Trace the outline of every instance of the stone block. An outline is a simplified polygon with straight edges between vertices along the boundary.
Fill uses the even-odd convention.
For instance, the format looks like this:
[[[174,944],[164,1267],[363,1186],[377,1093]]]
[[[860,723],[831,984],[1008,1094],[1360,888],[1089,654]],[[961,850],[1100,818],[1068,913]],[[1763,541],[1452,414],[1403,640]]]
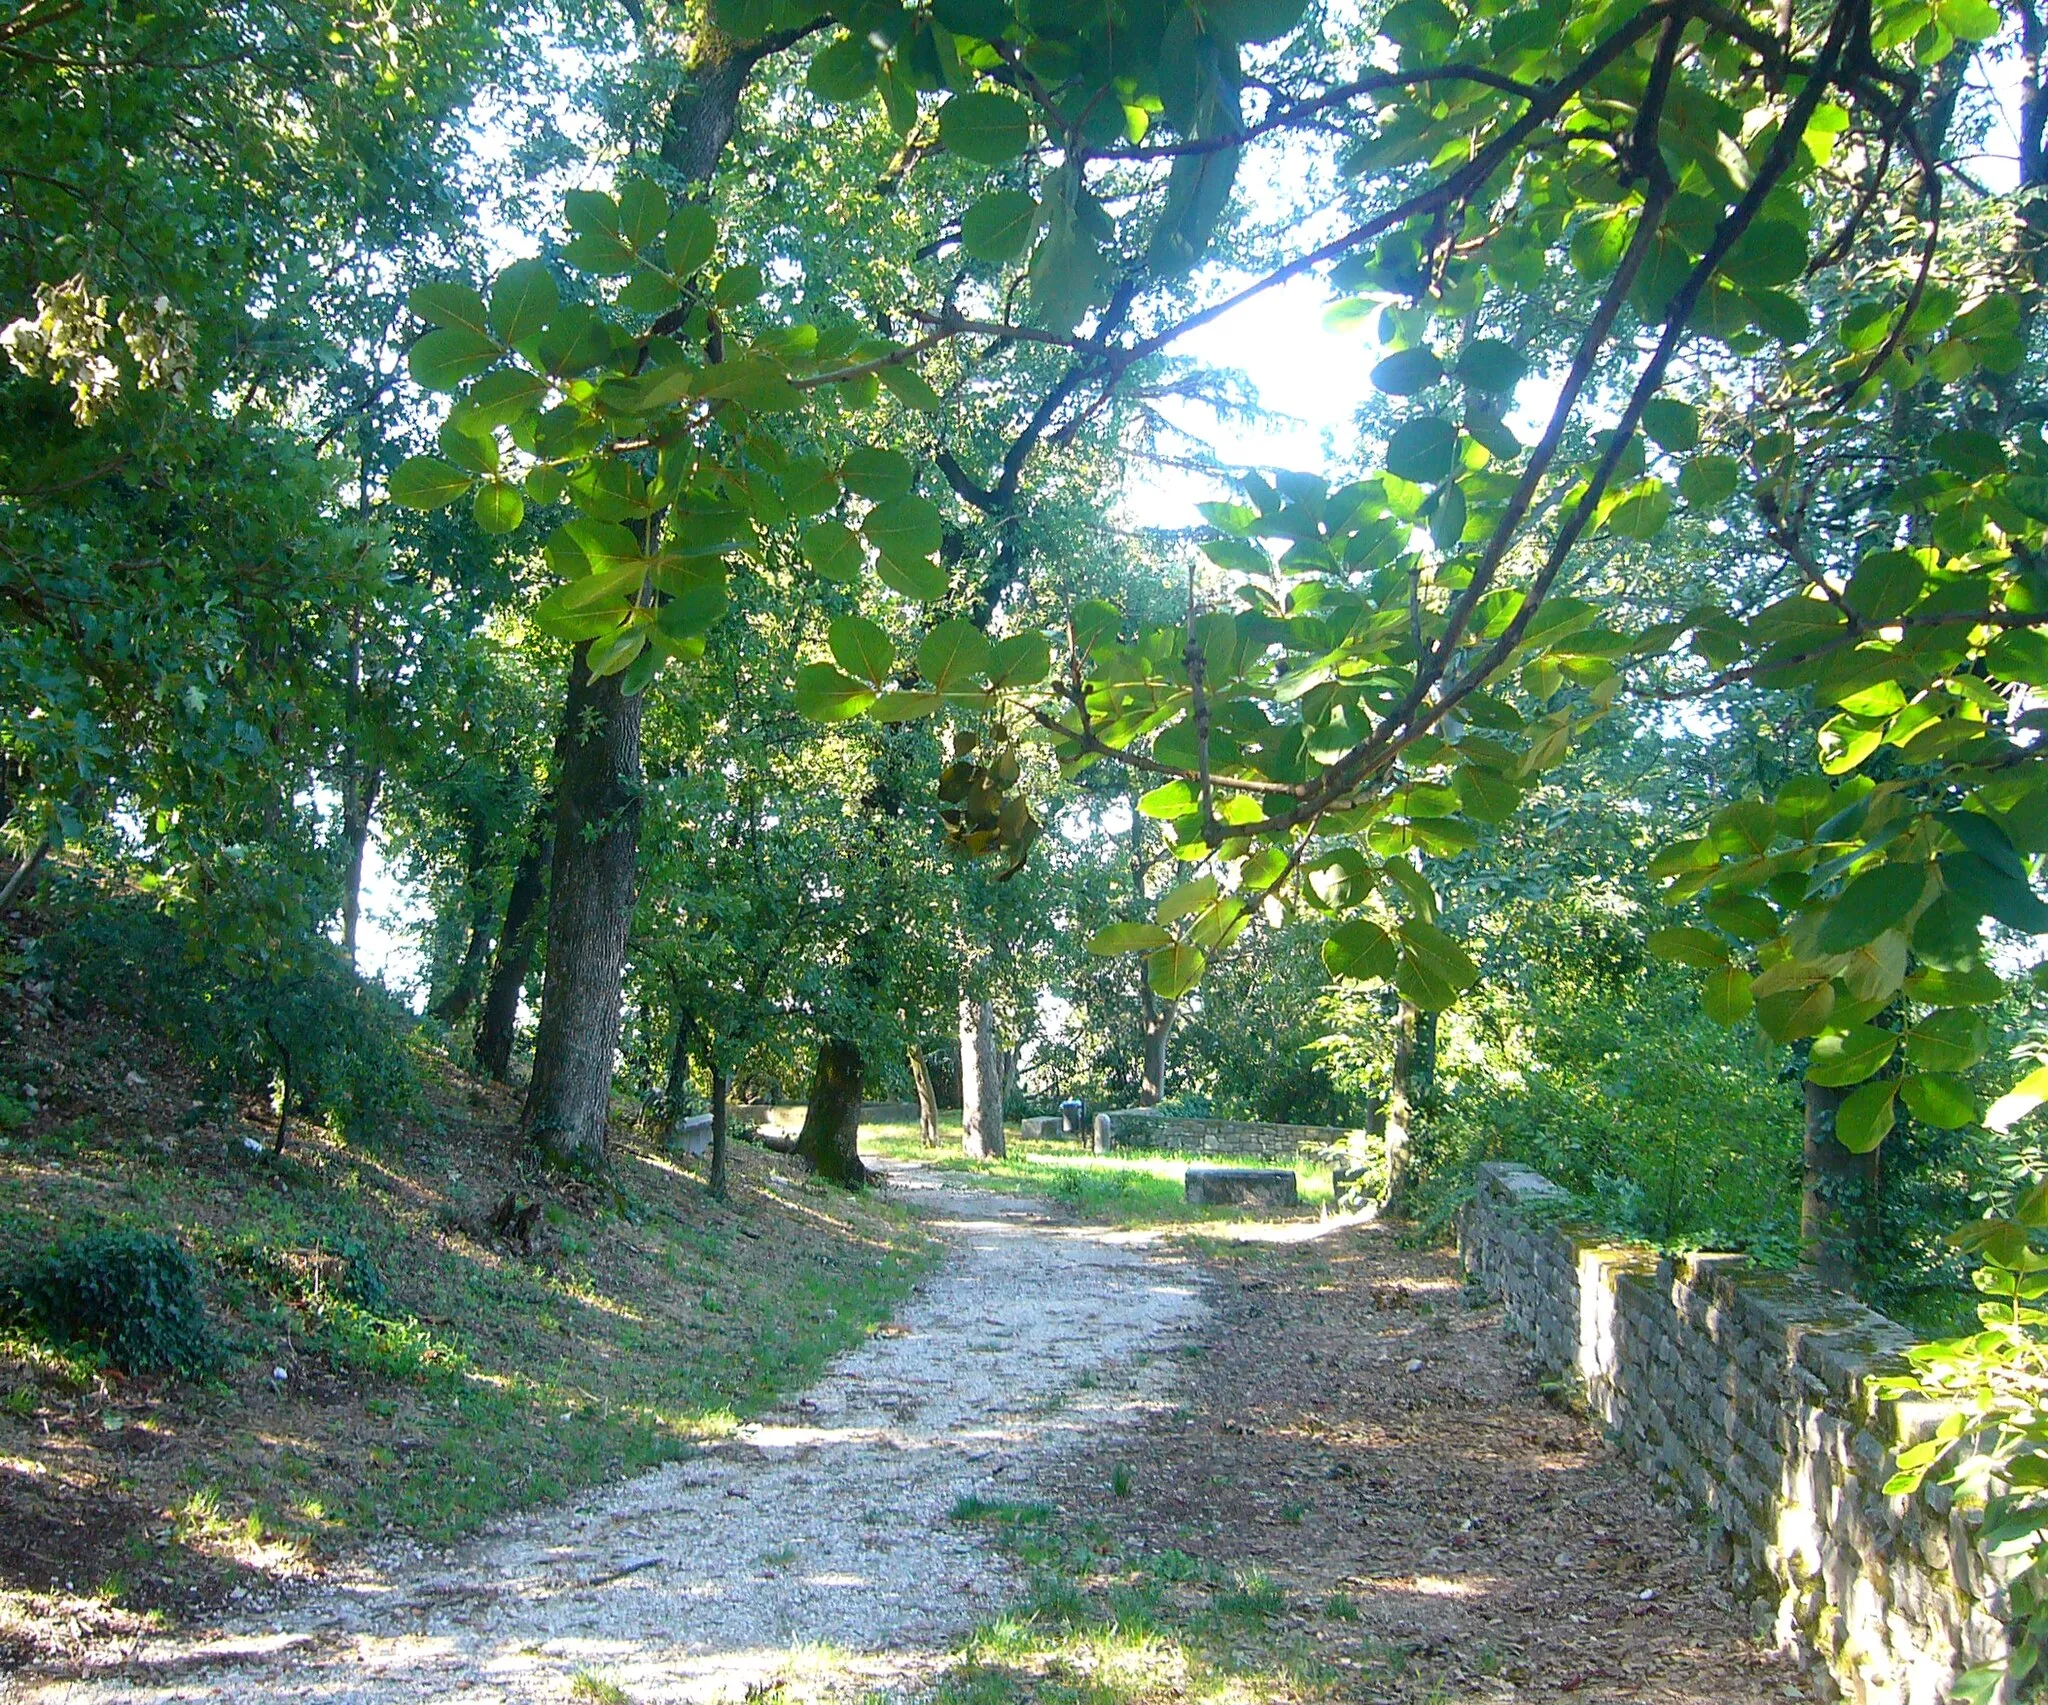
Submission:
[[[1291,1207],[1298,1203],[1297,1177],[1293,1170],[1270,1168],[1213,1167],[1190,1165],[1185,1174],[1185,1198],[1190,1205],[1240,1205]]]
[[[1061,1134],[1061,1120],[1056,1116],[1036,1116],[1023,1119],[1021,1123],[1021,1138],[1026,1144],[1044,1142],[1058,1139]]]

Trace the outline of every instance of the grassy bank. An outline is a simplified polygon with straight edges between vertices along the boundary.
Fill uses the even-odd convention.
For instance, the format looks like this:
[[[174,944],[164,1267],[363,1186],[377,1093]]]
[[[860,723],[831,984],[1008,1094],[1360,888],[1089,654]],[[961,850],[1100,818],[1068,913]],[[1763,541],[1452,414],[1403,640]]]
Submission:
[[[971,1160],[960,1151],[959,1114],[941,1115],[941,1144],[937,1150],[923,1147],[916,1123],[876,1123],[863,1126],[862,1152],[886,1169],[890,1160],[918,1160],[939,1170],[969,1174],[981,1185],[1011,1193],[1046,1197],[1089,1221],[1120,1225],[1194,1224],[1247,1217],[1242,1208],[1190,1208],[1184,1198],[1184,1174],[1193,1158],[1206,1165],[1232,1163],[1214,1158],[1155,1154],[1098,1156],[1082,1141],[1035,1141],[1026,1148],[1014,1124],[1008,1131],[1009,1158],[996,1162]],[[1329,1206],[1333,1198],[1329,1168],[1296,1165],[1302,1210],[1310,1214]]]
[[[163,1048],[123,1028],[53,1020],[23,1038],[7,1065],[35,1101],[0,1137],[0,1271],[78,1232],[119,1225],[172,1231],[196,1260],[218,1356],[213,1374],[193,1381],[129,1379],[17,1329],[0,1335],[0,1642],[35,1647],[53,1624],[113,1633],[123,1614],[201,1609],[391,1530],[442,1542],[488,1519],[674,1458],[814,1377],[827,1359],[882,1323],[936,1249],[883,1193],[852,1196],[795,1178],[789,1161],[740,1145],[730,1204],[709,1199],[699,1163],[625,1137],[603,1184],[546,1183],[523,1172],[513,1135],[514,1097],[428,1062],[429,1114],[368,1147],[298,1126],[280,1159],[257,1150],[263,1106],[202,1101]],[[491,1229],[492,1210],[508,1194],[540,1208],[527,1247]]]

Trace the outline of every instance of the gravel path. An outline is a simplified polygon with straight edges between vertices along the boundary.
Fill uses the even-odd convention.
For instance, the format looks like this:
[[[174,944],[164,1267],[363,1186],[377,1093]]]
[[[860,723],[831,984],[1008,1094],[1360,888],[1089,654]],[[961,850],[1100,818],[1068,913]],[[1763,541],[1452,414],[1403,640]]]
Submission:
[[[166,1639],[108,1656],[107,1670],[32,1694],[43,1705],[279,1700],[355,1705],[456,1697],[476,1703],[566,1700],[580,1669],[621,1685],[638,1705],[741,1698],[823,1662],[873,1688],[928,1675],[950,1642],[1001,1605],[1017,1583],[977,1529],[947,1519],[960,1497],[1028,1497],[1030,1481],[1058,1459],[1142,1419],[1166,1397],[1178,1346],[1207,1316],[1191,1267],[1107,1232],[1055,1223],[1031,1202],[946,1185],[913,1169],[893,1169],[896,1184],[953,1248],[891,1326],[843,1358],[797,1402],[714,1449],[559,1511],[514,1521],[447,1556],[409,1556],[206,1641]]]

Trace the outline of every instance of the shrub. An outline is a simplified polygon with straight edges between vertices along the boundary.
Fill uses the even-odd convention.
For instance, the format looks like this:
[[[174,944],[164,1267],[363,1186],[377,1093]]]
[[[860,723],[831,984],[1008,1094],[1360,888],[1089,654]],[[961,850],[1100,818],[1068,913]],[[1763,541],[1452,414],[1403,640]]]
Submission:
[[[388,993],[355,975],[334,945],[316,934],[278,937],[255,950],[196,908],[162,909],[108,886],[77,893],[45,948],[70,1002],[90,998],[166,1037],[219,1088],[255,1088],[281,1079],[289,1090],[290,1113],[329,1117],[352,1140],[375,1136],[401,1115],[420,1112],[425,1105],[407,1043],[416,1022]]]
[[[47,1252],[24,1263],[0,1291],[7,1313],[21,1317],[57,1343],[88,1347],[104,1356],[111,1366],[128,1373],[170,1372],[192,1376],[213,1368],[218,1357],[191,1260],[176,1240],[162,1233],[132,1228],[112,1228],[62,1240]]]

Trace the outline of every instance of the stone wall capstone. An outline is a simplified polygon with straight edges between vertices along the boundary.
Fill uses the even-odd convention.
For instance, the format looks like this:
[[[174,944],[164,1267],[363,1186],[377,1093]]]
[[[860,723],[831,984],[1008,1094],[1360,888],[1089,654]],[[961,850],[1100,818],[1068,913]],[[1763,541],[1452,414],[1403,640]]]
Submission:
[[[1935,1405],[1876,1399],[1870,1381],[1896,1369],[1913,1334],[1847,1296],[1799,1276],[1755,1269],[1740,1255],[1663,1256],[1563,1222],[1564,1192],[1517,1163],[1485,1163],[1460,1226],[1466,1269],[1504,1302],[1508,1328],[1547,1370],[1573,1379],[1614,1443],[1665,1490],[1684,1497],[1709,1526],[1709,1557],[1726,1568],[1760,1630],[1797,1655],[1828,1696],[1867,1705],[1939,1705],[1960,1670],[2004,1655],[2004,1575],[1977,1542],[1977,1517],[1932,1485],[1914,1498],[1883,1493],[1898,1448],[1930,1434],[1943,1412]]]
[[[1302,1149],[1366,1139],[1366,1133],[1327,1127],[1186,1117],[1164,1114],[1150,1108],[1099,1112],[1094,1119],[1094,1152],[1105,1156],[1120,1148],[1291,1161]]]

